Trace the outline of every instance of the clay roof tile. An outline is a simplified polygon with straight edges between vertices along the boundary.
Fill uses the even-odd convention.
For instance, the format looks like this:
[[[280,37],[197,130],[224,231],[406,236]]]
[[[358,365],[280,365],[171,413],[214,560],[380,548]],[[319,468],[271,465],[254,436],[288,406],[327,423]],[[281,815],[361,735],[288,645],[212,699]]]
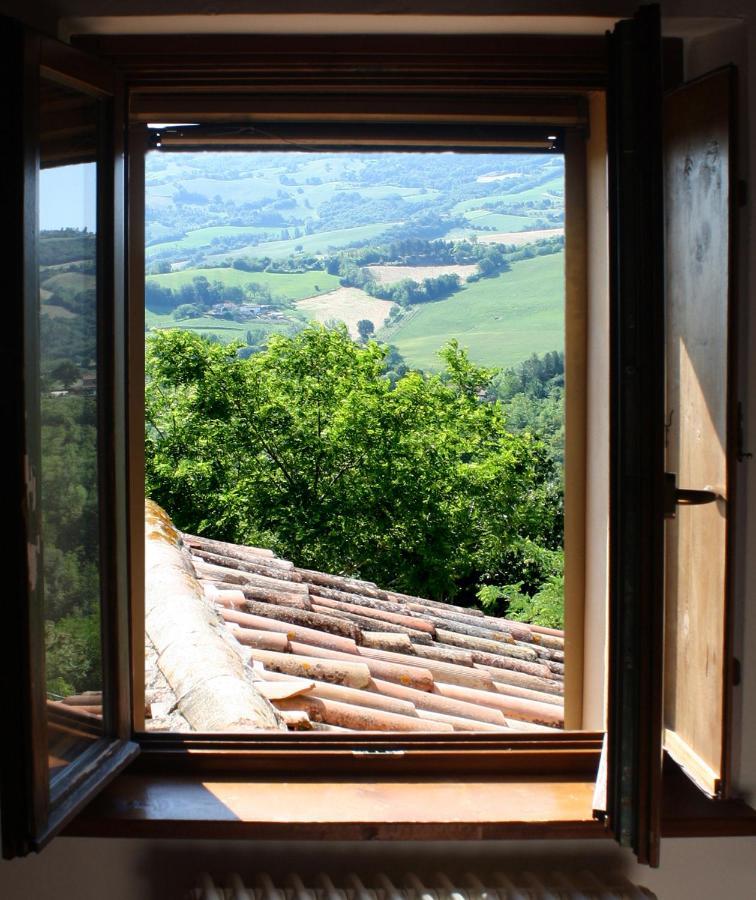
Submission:
[[[186,534],[182,535],[207,601],[247,662],[260,694],[275,707],[284,726],[290,730],[381,731],[550,731],[563,727],[563,631],[486,615],[482,610],[457,607],[438,601],[392,591],[360,579],[301,568],[264,548],[243,546]],[[66,708],[87,710],[96,706],[89,696],[67,698]]]

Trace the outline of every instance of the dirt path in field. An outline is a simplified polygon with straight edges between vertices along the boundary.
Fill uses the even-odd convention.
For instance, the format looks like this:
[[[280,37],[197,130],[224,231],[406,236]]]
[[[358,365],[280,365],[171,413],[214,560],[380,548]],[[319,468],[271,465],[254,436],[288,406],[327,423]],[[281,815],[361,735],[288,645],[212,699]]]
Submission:
[[[380,284],[392,284],[407,279],[420,283],[425,279],[448,274],[457,274],[462,281],[477,270],[477,265],[471,265],[408,266],[378,265],[366,266],[368,270]]]
[[[528,231],[497,233],[477,233],[478,241],[482,243],[492,243],[519,246],[541,239],[553,237],[564,234],[564,227],[558,227],[558,228]]]
[[[353,338],[358,337],[357,323],[363,319],[372,320],[376,332],[381,328],[392,307],[394,302],[374,298],[358,288],[343,287],[331,292],[298,301],[295,305],[315,320],[323,323],[335,320],[344,322]]]

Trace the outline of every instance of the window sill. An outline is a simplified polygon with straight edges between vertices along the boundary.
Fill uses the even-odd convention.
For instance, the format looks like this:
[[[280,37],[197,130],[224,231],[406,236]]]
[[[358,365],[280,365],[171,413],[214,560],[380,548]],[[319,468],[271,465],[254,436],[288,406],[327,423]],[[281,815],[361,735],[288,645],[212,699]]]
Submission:
[[[64,834],[75,836],[203,838],[241,839],[444,840],[599,838],[608,836],[603,825],[591,816],[594,784],[592,776],[512,776],[504,778],[457,778],[403,777],[348,779],[301,778],[286,781],[225,777],[206,780],[199,776],[125,775],[121,776],[71,823]]]
[[[756,835],[756,811],[741,800],[713,800],[706,797],[692,783],[676,765],[668,761],[669,766],[664,775],[664,790],[662,832],[663,837],[731,837]]]
[[[590,772],[542,775],[512,774],[506,776],[481,773],[476,776],[391,774],[334,778],[333,772],[316,777],[289,775],[286,781],[262,772],[221,775],[205,771],[185,774],[123,773],[68,825],[64,833],[68,836],[206,839],[393,840],[604,839],[610,834],[592,815],[594,779]],[[740,800],[707,800],[675,766],[664,773],[663,837],[756,836],[756,812]]]

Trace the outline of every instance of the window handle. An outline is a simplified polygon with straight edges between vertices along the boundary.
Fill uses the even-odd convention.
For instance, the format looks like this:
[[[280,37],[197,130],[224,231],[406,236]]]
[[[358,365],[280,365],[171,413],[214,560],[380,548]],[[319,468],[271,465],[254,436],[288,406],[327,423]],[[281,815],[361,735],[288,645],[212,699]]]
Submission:
[[[675,518],[677,505],[691,506],[696,505],[702,505],[725,499],[721,492],[709,486],[703,489],[682,489],[677,487],[677,477],[675,473],[665,473],[665,493],[664,512],[665,518]]]

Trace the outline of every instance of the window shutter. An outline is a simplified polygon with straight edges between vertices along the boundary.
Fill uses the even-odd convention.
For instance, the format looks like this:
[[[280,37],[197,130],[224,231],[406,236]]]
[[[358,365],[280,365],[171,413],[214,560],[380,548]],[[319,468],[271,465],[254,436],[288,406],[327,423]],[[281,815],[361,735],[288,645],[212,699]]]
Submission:
[[[679,489],[707,490],[710,494],[686,497],[714,502],[679,505],[668,513],[666,548],[664,743],[666,751],[704,792],[713,797],[727,796],[729,775],[729,716],[732,675],[731,628],[733,479],[736,462],[737,406],[734,395],[734,321],[730,295],[734,269],[730,222],[734,215],[734,167],[731,163],[735,71],[730,67],[703,77],[667,95],[664,104],[664,157],[666,240],[666,469],[676,475]]]

